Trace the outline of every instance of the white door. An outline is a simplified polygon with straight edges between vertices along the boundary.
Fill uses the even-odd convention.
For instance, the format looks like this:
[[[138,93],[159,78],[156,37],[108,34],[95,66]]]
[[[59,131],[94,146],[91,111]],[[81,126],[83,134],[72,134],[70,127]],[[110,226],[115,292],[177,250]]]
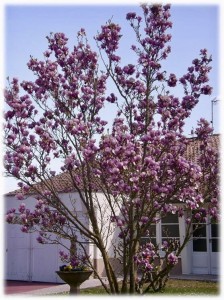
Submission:
[[[192,273],[197,274],[219,274],[219,238],[220,240],[219,231],[219,224],[200,224],[197,230],[194,232],[192,246],[193,250],[192,265]],[[194,229],[196,225],[193,225]]]
[[[8,224],[5,227],[6,231],[5,232],[6,244],[5,271],[5,275],[6,279],[11,280],[19,280],[30,281],[30,248],[31,238],[30,234],[26,234],[21,232],[20,225]]]
[[[58,246],[54,244],[41,244],[36,241],[37,233],[33,233],[32,235],[31,262],[31,268],[32,281],[47,282],[57,282],[58,274],[57,276],[56,272],[58,269]]]
[[[212,224],[209,226],[210,232],[209,231],[210,236],[209,240],[210,250],[210,273],[213,274],[217,275],[219,274],[220,266],[220,260],[219,262],[220,256],[220,251],[219,247],[220,241],[220,229],[218,224]]]
[[[59,269],[58,249],[58,245],[43,245],[39,244],[36,240],[37,234],[33,234],[25,233],[21,232],[21,225],[7,224],[5,227],[5,244],[6,248],[5,259],[5,279],[10,280],[32,281],[47,282],[62,282],[55,272]]]

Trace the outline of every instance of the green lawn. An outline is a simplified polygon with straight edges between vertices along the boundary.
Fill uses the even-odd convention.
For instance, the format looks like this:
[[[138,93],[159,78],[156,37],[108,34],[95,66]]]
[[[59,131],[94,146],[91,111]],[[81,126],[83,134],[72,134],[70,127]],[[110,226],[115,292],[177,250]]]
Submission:
[[[170,279],[168,282],[166,287],[164,291],[157,293],[151,293],[150,291],[150,295],[160,296],[163,295],[214,295],[218,295],[219,293],[219,283],[217,282],[196,281],[186,280],[178,280]],[[81,295],[87,295],[106,294],[103,288],[101,287],[93,287],[95,288],[90,288],[82,290],[81,291]]]

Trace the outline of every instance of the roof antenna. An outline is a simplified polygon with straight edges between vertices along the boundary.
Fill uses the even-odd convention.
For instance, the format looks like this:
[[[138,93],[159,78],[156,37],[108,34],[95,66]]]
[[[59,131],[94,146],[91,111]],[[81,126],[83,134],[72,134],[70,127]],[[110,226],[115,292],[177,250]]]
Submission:
[[[214,114],[213,109],[213,107],[216,103],[217,105],[218,100],[219,101],[216,97],[212,99],[211,102],[211,119],[212,129],[214,129],[213,114]]]
[[[191,135],[192,138],[194,138],[194,127],[192,127],[191,132],[189,135]]]

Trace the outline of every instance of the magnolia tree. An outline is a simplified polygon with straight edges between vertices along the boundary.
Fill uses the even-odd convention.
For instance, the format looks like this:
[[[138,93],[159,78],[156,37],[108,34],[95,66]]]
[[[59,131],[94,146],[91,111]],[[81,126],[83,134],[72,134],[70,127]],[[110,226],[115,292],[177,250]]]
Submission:
[[[83,243],[84,239],[95,244],[102,256],[109,285],[102,284],[109,294],[129,293],[144,293],[150,289],[157,291],[165,286],[170,271],[178,261],[178,257],[196,229],[209,218],[213,223],[218,221],[218,150],[212,148],[209,141],[212,130],[207,121],[201,118],[195,131],[196,139],[200,141],[200,151],[197,162],[192,161],[185,155],[188,144],[192,142],[184,134],[183,129],[185,122],[198,102],[201,95],[211,95],[212,89],[208,84],[211,58],[205,49],[201,50],[199,58],[194,59],[186,72],[181,78],[177,78],[174,73],[168,74],[162,67],[162,61],[167,59],[171,49],[168,44],[171,40],[171,35],[167,32],[172,26],[170,19],[170,5],[143,5],[142,7],[142,17],[133,12],[127,14],[126,18],[133,30],[136,37],[136,45],[132,45],[134,62],[123,66],[117,53],[121,36],[121,28],[110,20],[103,26],[95,38],[99,53],[94,52],[88,43],[84,29],[79,30],[77,45],[70,51],[67,44],[69,39],[62,33],[51,34],[48,38],[48,48],[42,61],[31,57],[27,67],[35,74],[36,80],[20,82],[15,78],[10,81],[5,91],[5,99],[8,109],[5,113],[5,167],[7,175],[13,176],[19,180],[18,200],[23,200],[31,191],[36,194],[37,203],[33,211],[28,209],[23,202],[17,210],[13,207],[7,214],[7,223],[22,223],[22,232],[39,231],[38,241],[42,243],[54,242],[61,243],[67,239],[71,242],[70,253],[59,252],[61,256],[76,265],[78,260],[75,248],[79,245],[83,250],[89,265],[94,271],[96,276],[100,277],[91,260]],[[185,220],[185,235],[182,241],[169,239],[158,245],[151,242],[140,244],[141,237],[147,235],[151,226],[170,213],[177,215]],[[85,214],[90,225],[82,222],[76,212],[75,201],[68,193],[67,201],[62,201],[55,185],[54,177],[58,176],[54,169],[55,160],[61,164],[61,170],[69,179],[71,191],[75,190],[85,210]],[[122,272],[122,283],[118,284],[117,275],[108,253],[108,237],[118,231],[117,241],[111,241],[115,257],[120,261]],[[109,132],[102,113],[104,105],[113,105],[118,109]],[[113,93],[107,93],[107,79],[112,79],[114,86]],[[183,90],[182,98],[173,95],[176,86],[181,86]],[[104,66],[104,70],[99,70],[99,58]],[[73,209],[67,204],[72,201]],[[100,199],[99,195],[103,196],[103,203]]]

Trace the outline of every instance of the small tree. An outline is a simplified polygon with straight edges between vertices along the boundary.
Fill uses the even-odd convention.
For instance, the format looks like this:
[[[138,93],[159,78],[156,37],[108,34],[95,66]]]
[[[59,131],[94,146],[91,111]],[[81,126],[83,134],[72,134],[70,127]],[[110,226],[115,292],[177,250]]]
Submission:
[[[74,259],[76,245],[86,251],[83,242],[84,237],[94,243],[102,255],[109,286],[102,283],[108,294],[131,293],[144,293],[150,289],[157,291],[165,286],[170,271],[177,262],[177,258],[193,234],[192,223],[200,225],[209,216],[212,221],[216,222],[218,218],[218,153],[209,143],[212,130],[207,121],[201,119],[195,132],[200,144],[200,152],[197,163],[186,156],[186,150],[191,140],[187,139],[183,132],[184,122],[198,102],[201,95],[211,95],[212,89],[208,84],[209,64],[212,60],[205,49],[200,51],[200,58],[194,59],[186,74],[179,78],[162,69],[161,63],[169,55],[171,35],[166,31],[173,26],[170,20],[170,5],[146,5],[142,6],[143,18],[133,13],[128,13],[126,17],[134,31],[138,44],[131,47],[137,58],[136,63],[122,66],[117,51],[121,37],[121,28],[111,21],[102,27],[95,39],[105,68],[104,72],[99,72],[98,55],[89,47],[84,28],[78,32],[78,42],[70,52],[68,48],[66,36],[62,33],[51,34],[47,39],[49,45],[42,62],[32,57],[27,66],[36,75],[36,80],[19,82],[15,78],[10,82],[5,92],[5,100],[8,106],[5,116],[5,143],[6,147],[5,162],[6,173],[20,180],[17,198],[21,200],[32,190],[37,196],[37,203],[33,211],[28,210],[23,203],[18,207],[19,216],[14,208],[7,212],[7,222],[12,223],[22,223],[22,232],[39,231],[38,242],[43,243],[61,243],[68,239],[71,243],[71,259]],[[186,230],[183,242],[168,240],[161,245],[154,245],[150,243],[140,246],[141,237],[146,234],[152,225],[170,213],[186,218]],[[55,161],[59,161],[71,189],[77,191],[91,226],[86,226],[76,213],[76,200],[68,196],[67,202],[62,201],[56,188],[54,179],[57,175],[53,167]],[[116,274],[107,251],[108,237],[118,230],[119,240],[112,244],[115,255],[121,261],[123,281],[119,286]],[[105,131],[107,122],[100,117],[101,110],[108,101],[118,108],[110,133]],[[172,91],[178,84],[183,87],[183,95],[181,99],[173,95]],[[106,91],[106,82],[109,77],[114,83],[114,92],[108,95]],[[100,278],[89,257],[89,264],[94,270],[96,275]],[[103,202],[99,199],[99,193],[104,196]],[[68,258],[65,253],[61,253],[61,257]]]

